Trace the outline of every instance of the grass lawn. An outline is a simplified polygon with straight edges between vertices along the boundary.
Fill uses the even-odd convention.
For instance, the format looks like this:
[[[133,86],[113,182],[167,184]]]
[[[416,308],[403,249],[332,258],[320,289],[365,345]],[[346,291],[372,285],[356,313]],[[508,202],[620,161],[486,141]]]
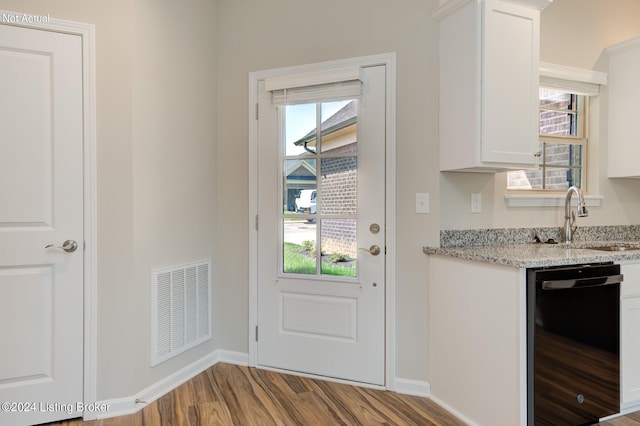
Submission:
[[[316,258],[311,256],[303,250],[302,246],[292,243],[284,243],[284,272],[309,275],[316,275]],[[325,275],[337,276],[356,277],[357,272],[356,261],[332,263],[327,261],[322,261],[322,274]]]

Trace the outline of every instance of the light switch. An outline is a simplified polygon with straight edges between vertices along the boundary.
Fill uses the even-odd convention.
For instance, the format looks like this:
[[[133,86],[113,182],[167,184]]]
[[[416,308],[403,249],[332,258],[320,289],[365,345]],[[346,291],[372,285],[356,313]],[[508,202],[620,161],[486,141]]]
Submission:
[[[481,199],[481,193],[472,193],[471,196],[471,213],[481,213],[482,206]]]
[[[430,212],[429,199],[429,193],[416,193],[416,213],[419,214],[427,214]]]

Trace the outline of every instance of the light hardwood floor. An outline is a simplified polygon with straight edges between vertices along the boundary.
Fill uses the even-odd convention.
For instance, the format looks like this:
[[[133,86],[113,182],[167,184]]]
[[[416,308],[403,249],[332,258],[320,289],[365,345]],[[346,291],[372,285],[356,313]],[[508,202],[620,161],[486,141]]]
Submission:
[[[170,425],[174,426],[241,425],[267,426],[272,425],[302,425],[306,426],[323,425],[397,425],[444,426],[465,424],[429,399],[305,378],[223,363],[219,363],[147,406],[136,414],[95,421],[85,422],[79,419],[54,423],[46,426],[143,426]],[[616,419],[600,424],[608,426],[640,426],[640,413],[633,415]]]
[[[254,425],[258,426],[281,425],[458,425],[464,424],[429,399],[305,378],[223,363],[219,363],[147,406],[136,414],[95,421],[85,422],[79,419],[48,424],[48,426],[137,426],[176,425],[180,426],[233,425]]]

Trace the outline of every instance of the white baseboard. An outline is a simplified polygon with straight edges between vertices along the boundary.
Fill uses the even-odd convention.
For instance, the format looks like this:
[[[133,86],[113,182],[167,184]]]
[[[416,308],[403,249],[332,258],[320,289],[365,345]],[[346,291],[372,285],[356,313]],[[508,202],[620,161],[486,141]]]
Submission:
[[[429,398],[434,402],[447,411],[452,414],[465,423],[470,426],[479,426],[479,424],[461,413],[448,404],[433,395],[430,395]]]
[[[88,413],[92,419],[100,419],[132,414],[142,409],[147,405],[161,397],[197,375],[218,363],[222,362],[239,365],[248,365],[248,354],[244,353],[222,350],[216,350],[156,383],[148,387],[137,394],[129,397],[106,400],[97,402],[95,407],[104,408],[98,413]]]
[[[402,394],[424,397],[428,397],[430,394],[430,387],[429,382],[423,381],[414,380],[410,379],[396,378],[395,381],[395,392]]]
[[[612,419],[630,414],[635,412],[640,411],[640,401],[636,402],[629,403],[622,405],[619,413],[600,419],[600,422],[604,422]]]

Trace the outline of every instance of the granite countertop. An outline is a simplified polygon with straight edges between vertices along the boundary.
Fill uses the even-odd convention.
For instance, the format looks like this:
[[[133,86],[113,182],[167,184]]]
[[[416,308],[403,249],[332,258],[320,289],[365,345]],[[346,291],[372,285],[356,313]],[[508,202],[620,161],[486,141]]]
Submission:
[[[424,247],[423,252],[430,255],[450,256],[462,259],[524,268],[613,261],[640,261],[640,228],[633,226],[622,226],[582,228],[583,232],[575,238],[573,243],[544,244],[548,239],[559,240],[561,230],[554,228],[500,229],[449,231],[441,231],[441,247]],[[590,249],[603,246],[623,246],[628,249],[622,251],[607,251]],[[533,243],[536,236],[543,243]]]
[[[594,250],[586,247],[596,247],[607,245],[607,242],[599,241],[594,243],[554,244],[523,244],[445,248],[436,248],[424,247],[423,251],[427,254],[435,254],[455,257],[468,260],[513,266],[522,268],[566,265],[570,264],[587,263],[627,260],[636,260],[640,263],[640,241],[611,241],[610,244],[637,248],[623,251],[606,251]]]

